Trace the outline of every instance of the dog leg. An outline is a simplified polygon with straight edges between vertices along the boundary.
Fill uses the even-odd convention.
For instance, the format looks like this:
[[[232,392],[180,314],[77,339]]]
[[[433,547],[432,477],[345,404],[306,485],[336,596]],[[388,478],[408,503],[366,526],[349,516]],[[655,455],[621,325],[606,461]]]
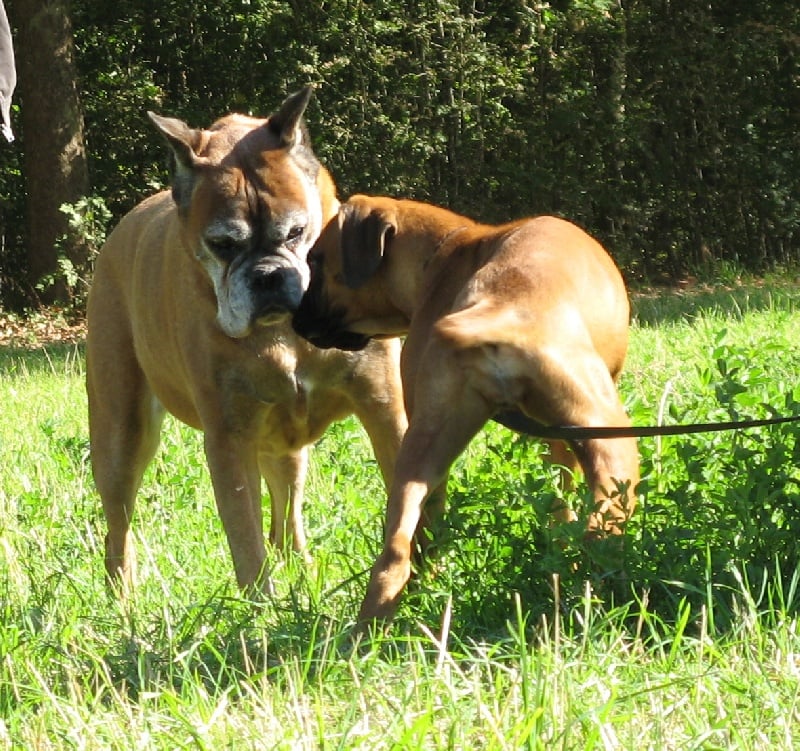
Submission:
[[[580,466],[577,456],[564,441],[546,440],[545,442],[548,447],[548,451],[545,460],[559,468],[560,474],[560,494],[565,494],[574,488],[574,480],[575,472],[579,470]],[[578,517],[563,497],[556,500],[552,506],[551,511],[554,521],[558,523],[566,523],[575,521]]]
[[[368,434],[388,492],[392,486],[398,452],[407,428],[406,413],[402,398],[402,387],[398,380],[391,389],[387,388],[388,381],[397,379],[396,373],[386,372],[380,382],[380,391],[375,390],[376,378],[365,379],[364,390],[356,390],[367,398],[362,401],[354,401],[353,410]],[[433,490],[423,507],[420,520],[414,538],[414,549],[419,551],[423,558],[433,539],[432,528],[442,515],[446,501],[446,482]],[[375,404],[386,400],[387,391],[394,397],[391,403],[383,409],[375,409]]]
[[[277,550],[284,554],[290,547],[296,552],[301,554],[308,564],[312,560],[308,552],[302,513],[302,508],[308,463],[308,449],[305,447],[297,452],[282,456],[261,455],[259,463],[261,472],[266,481],[271,500],[270,540]]]
[[[122,597],[131,593],[136,577],[136,556],[130,529],[137,494],[144,471],[157,450],[164,411],[150,391],[133,358],[126,362],[122,356],[103,362],[97,352],[88,358],[87,382],[89,405],[90,446],[95,484],[102,501],[108,531],[105,540],[105,565],[107,580],[113,588],[119,587]],[[124,371],[114,374],[116,367],[122,367]]]
[[[587,523],[587,534],[589,538],[601,537],[607,534],[617,535],[623,533],[625,524],[635,509],[636,499],[635,489],[638,482],[638,456],[634,439],[596,439],[576,442],[574,447],[595,497],[595,507],[589,516]],[[625,422],[619,421],[617,425],[625,425]]]
[[[422,515],[422,507],[433,491],[443,485],[451,465],[491,415],[486,402],[478,398],[471,399],[459,398],[455,401],[459,406],[458,411],[449,413],[442,410],[441,395],[432,395],[434,398],[417,399],[418,421],[413,418],[398,455],[394,480],[387,504],[386,529],[383,549],[372,569],[366,595],[361,607],[358,620],[362,627],[372,621],[389,622],[394,615],[400,596],[410,576],[411,570],[412,542]]]
[[[395,409],[377,410],[373,407],[377,398],[370,400],[363,405],[356,405],[354,411],[368,434],[388,492],[392,486],[398,452],[406,429],[406,420],[405,411],[400,404]],[[433,539],[433,528],[442,515],[446,504],[446,481],[433,490],[424,505],[418,526],[414,536],[414,547],[424,556]]]
[[[219,514],[225,531],[232,557],[238,585],[250,596],[258,597],[262,594],[272,594],[272,584],[265,569],[266,553],[263,535],[261,485],[257,453],[252,437],[245,432],[235,437],[226,430],[207,430],[204,435],[205,449]]]
[[[399,401],[393,405],[386,405],[381,408],[375,408],[381,402],[380,395],[374,394],[363,402],[353,404],[353,411],[363,426],[369,438],[375,458],[378,464],[387,489],[391,487],[395,471],[395,464],[400,446],[407,427],[407,421],[404,409]]]
[[[447,483],[448,473],[440,484],[432,490],[422,508],[420,517],[414,537],[415,547],[418,554],[415,560],[420,563],[424,563],[426,558],[431,554],[431,550],[435,543],[437,527],[443,516],[447,505]]]
[[[529,406],[533,415],[542,397],[547,397],[545,407],[549,423],[594,426],[627,426],[631,424],[618,395],[614,381],[599,356],[590,351],[580,352],[561,353],[557,356],[541,354],[539,372],[544,384],[540,381]],[[591,536],[598,533],[619,534],[633,511],[636,499],[635,490],[639,477],[637,445],[635,438],[616,438],[612,439],[596,439],[573,442],[572,447],[595,497],[595,505],[587,524],[587,531]]]

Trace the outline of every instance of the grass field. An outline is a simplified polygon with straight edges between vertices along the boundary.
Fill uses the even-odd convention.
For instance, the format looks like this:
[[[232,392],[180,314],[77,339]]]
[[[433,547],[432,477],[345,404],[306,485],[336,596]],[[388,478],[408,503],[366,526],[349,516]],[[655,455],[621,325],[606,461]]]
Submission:
[[[346,640],[380,539],[384,494],[361,428],[351,420],[335,426],[317,445],[309,485],[306,517],[315,563],[275,559],[276,598],[258,610],[237,593],[197,434],[168,420],[161,451],[146,476],[137,509],[136,528],[141,580],[135,600],[124,607],[106,594],[102,576],[102,517],[89,468],[82,347],[62,344],[35,349],[0,348],[0,749],[788,749],[800,747],[800,567],[800,426],[642,440],[641,504],[627,535],[625,575],[604,576],[580,544],[579,528],[550,528],[546,511],[556,491],[555,472],[541,463],[539,444],[490,424],[453,468],[450,508],[440,533],[435,565],[415,579],[391,632],[354,653]],[[620,389],[636,424],[676,423],[800,413],[800,286],[775,280],[723,289],[637,295],[630,358]]]

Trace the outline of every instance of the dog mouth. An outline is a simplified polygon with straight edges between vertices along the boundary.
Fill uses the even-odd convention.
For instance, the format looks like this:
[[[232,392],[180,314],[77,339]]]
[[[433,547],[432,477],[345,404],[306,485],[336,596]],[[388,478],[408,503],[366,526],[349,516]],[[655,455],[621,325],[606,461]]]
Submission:
[[[310,342],[315,346],[322,349],[329,349],[334,348],[347,351],[361,351],[370,343],[370,337],[352,332],[346,331],[322,331],[318,329],[308,329],[300,328],[296,325],[293,318],[293,325],[295,332]]]
[[[253,325],[263,327],[275,325],[285,322],[294,312],[284,307],[266,306],[257,312],[253,317]]]
[[[333,335],[323,336],[317,336],[307,339],[317,347],[323,349],[327,349],[334,348],[347,351],[360,351],[367,347],[370,341],[370,337],[350,332],[341,332]]]
[[[320,349],[327,349],[334,348],[349,351],[361,351],[369,344],[371,337],[366,335],[350,331],[342,327],[339,321],[341,317],[334,314],[323,318],[318,316],[310,315],[306,306],[302,303],[291,319],[294,331]]]

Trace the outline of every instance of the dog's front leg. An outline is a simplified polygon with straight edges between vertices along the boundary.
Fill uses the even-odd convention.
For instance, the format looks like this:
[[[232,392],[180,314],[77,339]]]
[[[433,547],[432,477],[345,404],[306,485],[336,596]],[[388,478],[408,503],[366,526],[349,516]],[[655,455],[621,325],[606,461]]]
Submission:
[[[394,616],[401,594],[411,575],[411,540],[420,517],[422,505],[430,489],[427,482],[400,482],[394,485],[388,501],[386,530],[383,550],[372,568],[366,595],[359,611],[358,622],[365,626],[371,622],[388,623]]]
[[[435,406],[426,400],[416,400],[421,418],[416,421],[412,418],[410,427],[403,440],[398,455],[394,480],[388,501],[384,547],[372,570],[366,595],[361,607],[358,620],[362,627],[374,621],[388,623],[394,616],[401,594],[411,574],[412,541],[422,515],[423,505],[434,490],[441,490],[450,466],[490,416],[485,403],[479,399],[462,398],[457,401],[460,410],[448,414],[441,402]]]
[[[304,447],[299,450],[282,456],[263,454],[259,463],[262,475],[266,479],[271,501],[270,532],[270,541],[280,553],[286,553],[290,548],[303,556],[307,563],[312,559],[308,553],[302,511],[304,489],[308,464],[308,448]]]
[[[219,514],[229,543],[238,585],[249,594],[255,596],[272,593],[272,585],[265,567],[266,554],[263,533],[261,499],[261,480],[259,472],[257,452],[252,440],[238,440],[227,431],[205,431],[205,449]]]

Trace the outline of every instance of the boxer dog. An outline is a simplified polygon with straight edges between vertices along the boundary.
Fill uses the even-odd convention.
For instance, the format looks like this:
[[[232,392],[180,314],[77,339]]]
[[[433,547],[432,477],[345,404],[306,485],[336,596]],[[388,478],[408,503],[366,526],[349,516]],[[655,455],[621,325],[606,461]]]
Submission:
[[[354,195],[341,209],[310,253],[311,283],[293,319],[295,330],[319,346],[359,350],[374,338],[407,334],[401,358],[401,372],[409,424],[399,452],[388,500],[384,547],[374,565],[358,622],[390,621],[410,573],[411,538],[430,492],[446,483],[450,466],[486,421],[496,415],[517,411],[543,425],[614,426],[630,425],[616,388],[628,342],[629,303],[622,277],[609,255],[596,241],[572,223],[548,215],[495,227],[483,225],[443,209],[412,201]],[[602,537],[620,532],[633,509],[638,478],[638,457],[635,439],[573,441],[569,452],[562,443],[552,447],[553,458],[572,469],[581,464],[597,503],[587,519],[587,536]],[[562,517],[576,518],[565,509]]]
[[[125,593],[134,581],[135,558],[130,529],[136,495],[144,470],[156,451],[164,411],[204,433],[204,447],[219,512],[228,541],[239,586],[255,593],[270,590],[262,525],[261,480],[265,478],[271,501],[270,540],[277,547],[305,551],[306,543],[301,511],[309,446],[331,422],[354,412],[366,429],[385,480],[391,479],[395,456],[406,426],[399,372],[400,341],[377,342],[361,352],[321,351],[293,333],[290,319],[310,279],[306,255],[322,229],[339,208],[333,181],[314,156],[302,118],[312,90],[308,87],[290,97],[266,120],[231,114],[206,129],[194,129],[179,120],[149,114],[173,150],[175,166],[172,189],[147,198],[122,219],[98,256],[88,302],[87,381],[92,466],[109,530],[104,544],[107,577]]]

